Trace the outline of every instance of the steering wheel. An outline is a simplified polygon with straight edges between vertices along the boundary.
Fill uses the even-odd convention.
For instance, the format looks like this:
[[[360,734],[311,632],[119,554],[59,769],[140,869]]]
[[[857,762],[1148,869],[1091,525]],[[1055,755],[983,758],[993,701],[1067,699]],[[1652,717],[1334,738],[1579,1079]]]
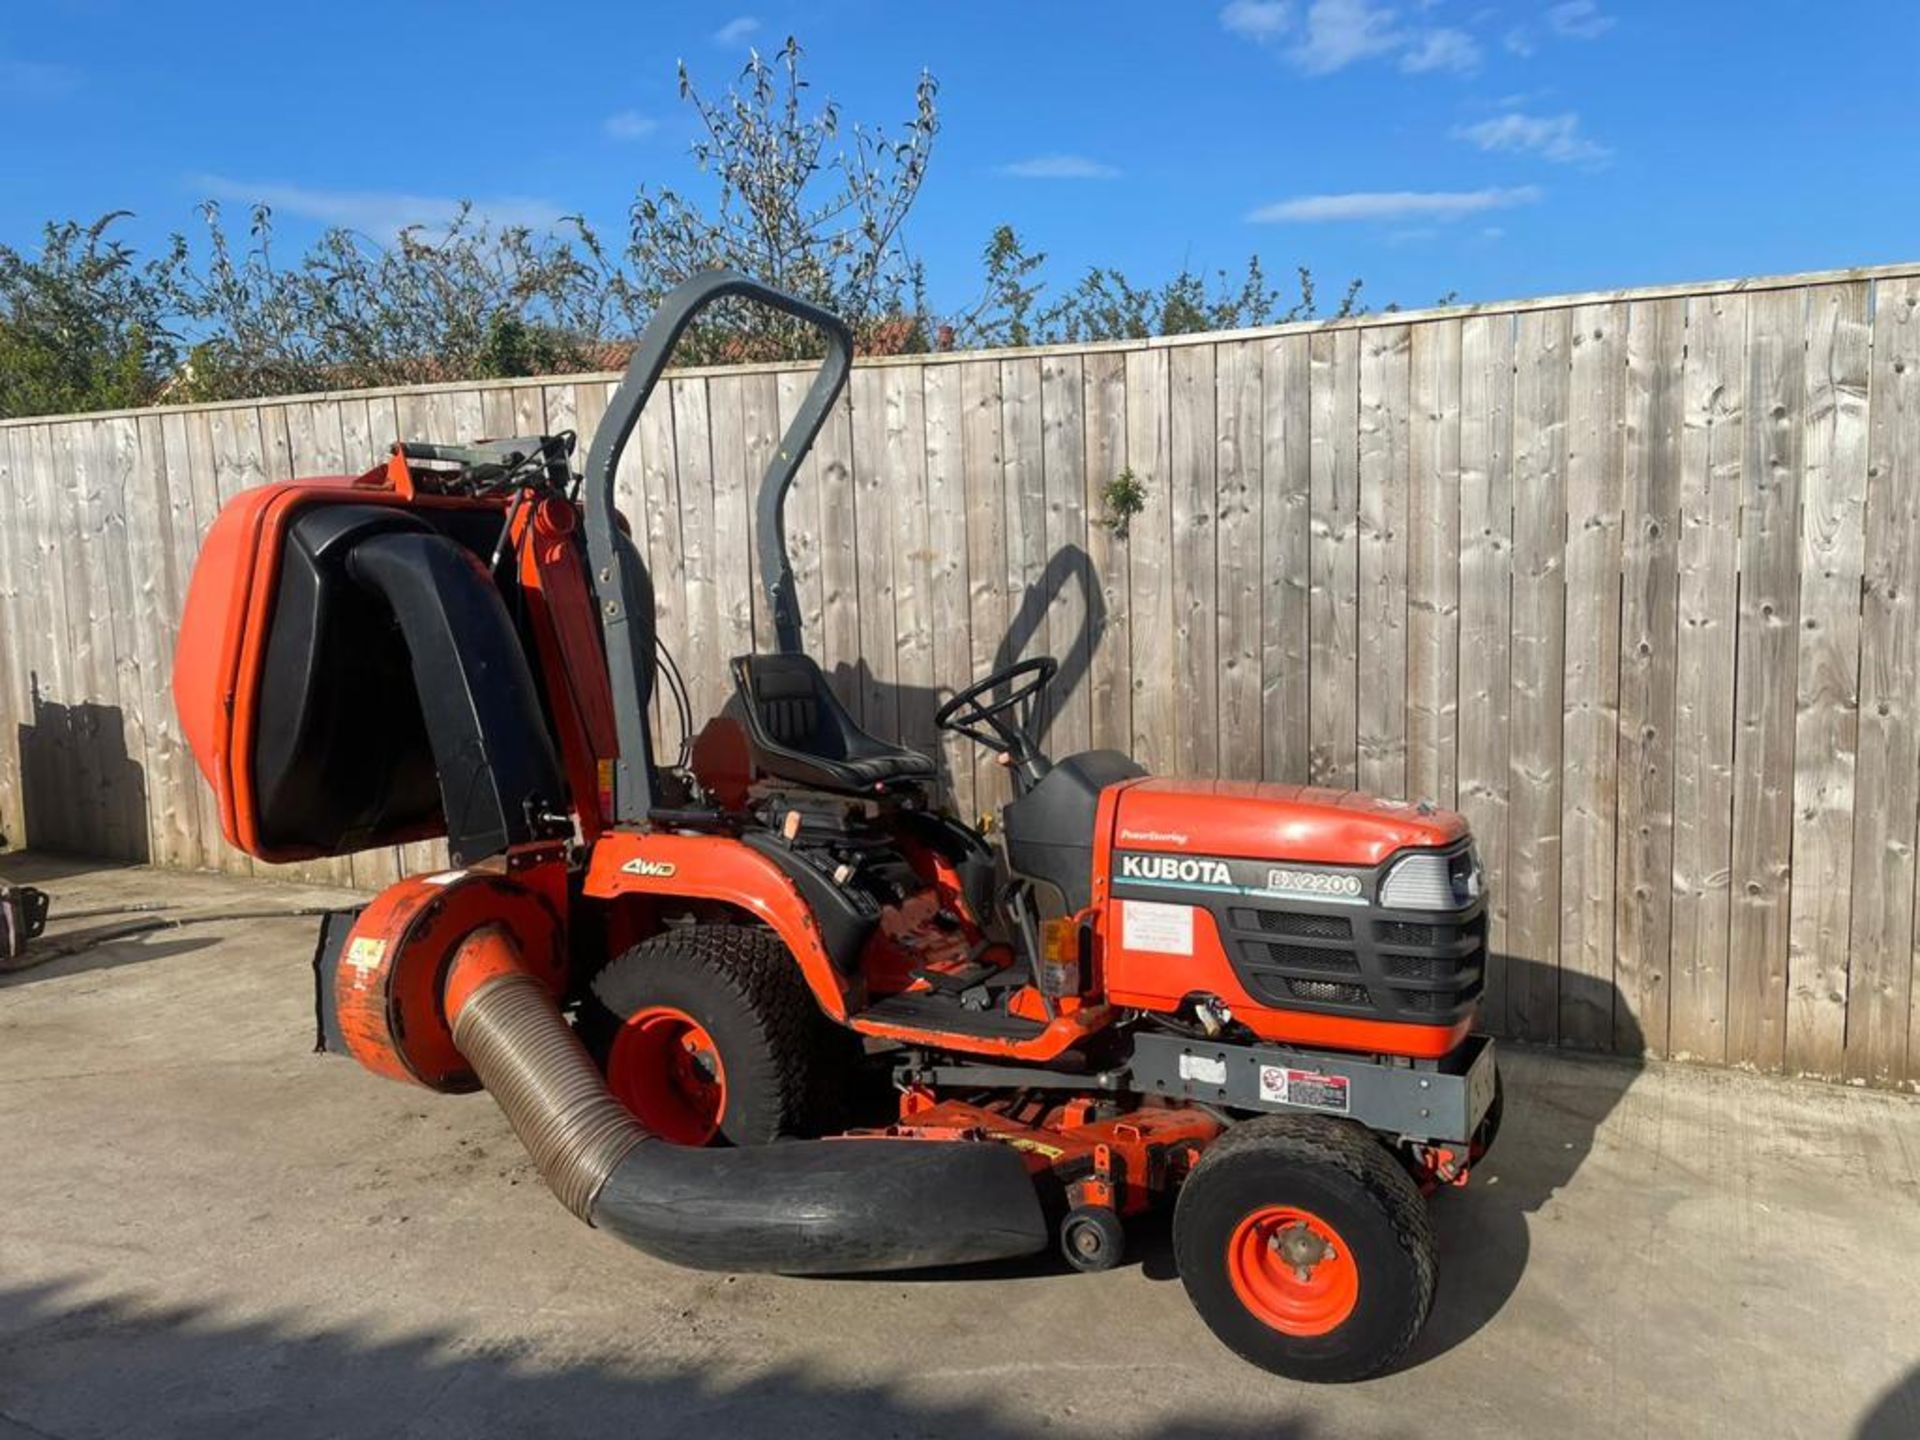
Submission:
[[[1032,701],[1055,677],[1059,664],[1049,655],[1022,660],[993,673],[957,693],[939,708],[934,717],[935,726],[964,736],[995,752],[1025,759],[1038,752],[1028,730]]]

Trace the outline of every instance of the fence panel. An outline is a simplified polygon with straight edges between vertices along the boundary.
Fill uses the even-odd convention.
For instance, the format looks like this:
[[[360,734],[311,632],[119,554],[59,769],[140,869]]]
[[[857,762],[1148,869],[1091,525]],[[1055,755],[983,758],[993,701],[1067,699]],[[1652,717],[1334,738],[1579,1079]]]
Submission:
[[[1049,716],[1053,748],[1119,745],[1159,772],[1370,788],[1460,808],[1474,825],[1492,889],[1485,1013],[1494,1029],[1529,1038],[1887,1084],[1920,1081],[1914,955],[1920,762],[1920,266],[1573,297],[1154,341],[863,361],[801,472],[787,515],[804,634],[838,690],[872,728],[939,751],[955,808],[970,816],[1006,798],[1001,768],[930,729],[934,706],[959,683],[1024,655],[1053,652],[1063,668]],[[193,559],[222,502],[264,480],[373,465],[393,438],[577,429],[583,448],[606,408],[610,377],[575,376],[10,422],[0,426],[0,822],[7,842],[172,865],[272,873],[229,847],[172,712],[171,654]],[[771,638],[754,545],[754,488],[807,386],[803,366],[678,372],[637,426],[616,490],[655,576],[660,629],[688,677],[697,726],[731,693],[726,660]],[[442,861],[445,846],[427,843],[300,867],[307,876],[370,887]],[[1123,471],[1145,502],[1128,518],[1108,510]],[[662,756],[684,739],[660,707]]]

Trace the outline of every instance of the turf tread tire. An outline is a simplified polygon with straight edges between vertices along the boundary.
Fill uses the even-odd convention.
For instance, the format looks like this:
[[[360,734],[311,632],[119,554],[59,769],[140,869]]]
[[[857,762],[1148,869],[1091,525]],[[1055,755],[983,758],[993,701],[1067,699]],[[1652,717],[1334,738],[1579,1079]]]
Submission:
[[[1175,1209],[1174,1240],[1177,1268],[1197,1311],[1221,1340],[1250,1362],[1291,1378],[1325,1382],[1351,1381],[1379,1373],[1404,1355],[1426,1322],[1437,1287],[1437,1246],[1427,1205],[1417,1185],[1384,1144],[1356,1122],[1301,1113],[1260,1116],[1234,1125],[1210,1147],[1182,1189]],[[1241,1305],[1225,1273],[1225,1242],[1238,1218],[1229,1215],[1224,1234],[1214,1217],[1201,1215],[1218,1192],[1250,1172],[1271,1177],[1272,1203],[1295,1203],[1284,1193],[1288,1174],[1312,1173],[1347,1181],[1364,1204],[1377,1211],[1400,1262],[1396,1274],[1362,1268],[1362,1296],[1384,1284],[1401,1293],[1401,1305],[1391,1324],[1370,1326],[1359,1347],[1341,1351],[1320,1341],[1300,1341],[1266,1328]],[[1332,1333],[1337,1335],[1359,1320],[1359,1313]],[[1250,1188],[1257,1190],[1266,1182],[1255,1178]]]
[[[608,963],[592,980],[590,1001],[582,1007],[582,1039],[604,1067],[620,1025],[640,1009],[660,1002],[680,1007],[706,1027],[715,1040],[729,1085],[720,1138],[739,1146],[810,1133],[819,1105],[822,1078],[816,1074],[823,1019],[791,953],[773,933],[743,925],[694,924],[673,927],[639,942]]]

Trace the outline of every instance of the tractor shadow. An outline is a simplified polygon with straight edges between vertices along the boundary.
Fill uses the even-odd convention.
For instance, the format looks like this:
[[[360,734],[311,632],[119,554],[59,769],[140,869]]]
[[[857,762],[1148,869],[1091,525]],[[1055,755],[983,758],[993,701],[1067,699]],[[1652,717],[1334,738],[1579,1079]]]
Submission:
[[[1444,1188],[1429,1197],[1429,1210],[1440,1251],[1440,1281],[1429,1321],[1407,1355],[1389,1374],[1415,1369],[1470,1340],[1501,1313],[1526,1276],[1535,1219],[1553,1197],[1572,1182],[1593,1149],[1596,1135],[1645,1067],[1638,1057],[1644,1040],[1617,990],[1613,996],[1617,1042],[1628,1055],[1581,1053],[1501,1038],[1505,1113],[1499,1139],[1462,1189]],[[894,1283],[1008,1280],[1073,1273],[1054,1247],[1034,1255],[989,1264],[860,1277]],[[1177,1282],[1170,1206],[1128,1222],[1125,1266],[1134,1266],[1148,1281]],[[1503,958],[1509,985],[1526,984],[1535,996],[1552,996],[1559,977],[1553,969],[1507,955]],[[1881,1406],[1891,1415],[1903,1414],[1902,1406],[1920,1403],[1920,1379],[1889,1395]],[[1863,1429],[1860,1440],[1915,1432]]]
[[[1611,1011],[1613,1053],[1575,1051],[1555,1033],[1516,1035],[1494,1015],[1490,1027],[1504,1046],[1504,1121],[1499,1139],[1462,1189],[1436,1193],[1430,1206],[1440,1250],[1442,1276],[1431,1319],[1404,1364],[1414,1367],[1461,1344],[1496,1318],[1525,1278],[1534,1227],[1543,1208],[1573,1181],[1593,1149],[1599,1131],[1644,1070],[1645,1040],[1626,997],[1609,982],[1565,975],[1555,967],[1510,955],[1495,957],[1508,995],[1525,994],[1545,1003],[1547,1011],[1572,1002]],[[1559,1039],[1562,1049],[1546,1048]]]
[[[1645,1067],[1638,1057],[1645,1043],[1623,996],[1613,992],[1613,1008],[1622,1055],[1580,1054],[1503,1038],[1504,1119],[1498,1140],[1462,1189],[1444,1188],[1430,1196],[1429,1208],[1440,1251],[1440,1280],[1429,1322],[1396,1370],[1415,1369],[1469,1340],[1499,1315],[1525,1278],[1531,1248],[1532,1226],[1543,1207],[1573,1180],[1595,1146],[1595,1136]],[[1176,1280],[1170,1216],[1163,1211],[1129,1227],[1130,1252],[1148,1279]],[[1534,995],[1552,995],[1559,977],[1552,968],[1507,955],[1503,958],[1509,986],[1529,985]]]
[[[1853,1440],[1910,1440],[1920,1433],[1920,1367],[1916,1367],[1884,1392],[1861,1418],[1853,1433]]]
[[[231,1314],[220,1304],[105,1290],[99,1276],[74,1275],[50,1282],[0,1284],[0,1436],[53,1436],[134,1432],[151,1437],[343,1437],[411,1435],[562,1437],[603,1434],[768,1437],[842,1433],[983,1440],[1033,1440],[1059,1430],[1043,1404],[1019,1414],[998,1385],[973,1384],[962,1398],[934,1398],[904,1380],[835,1378],[830,1369],[794,1363],[748,1366],[660,1360],[613,1344],[557,1342],[550,1361],[532,1341],[371,1316],[364,1322],[318,1322],[286,1305],[268,1313]],[[1202,1411],[1154,1429],[1169,1440],[1317,1440],[1333,1432],[1300,1413],[1253,1419]]]

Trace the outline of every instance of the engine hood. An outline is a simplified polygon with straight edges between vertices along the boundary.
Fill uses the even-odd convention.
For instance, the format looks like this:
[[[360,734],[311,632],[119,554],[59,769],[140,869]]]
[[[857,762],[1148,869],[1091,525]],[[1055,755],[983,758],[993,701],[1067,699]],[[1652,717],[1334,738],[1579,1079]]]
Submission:
[[[1397,851],[1412,847],[1443,847],[1465,838],[1470,830],[1461,815],[1405,801],[1383,799],[1355,792],[1294,785],[1216,780],[1147,779],[1123,787],[1117,798],[1111,844],[1124,850],[1354,866],[1378,864]]]

